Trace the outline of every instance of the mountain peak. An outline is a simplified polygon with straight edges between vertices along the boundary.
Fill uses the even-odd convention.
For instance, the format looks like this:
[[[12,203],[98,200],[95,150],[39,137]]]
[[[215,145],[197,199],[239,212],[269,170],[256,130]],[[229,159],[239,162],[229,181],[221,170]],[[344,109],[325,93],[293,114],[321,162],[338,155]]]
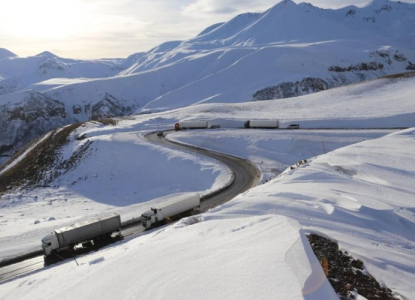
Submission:
[[[34,56],[40,57],[38,56],[46,56],[51,58],[54,57],[58,57],[58,56],[48,51],[43,51],[45,52],[42,52]]]
[[[280,8],[287,7],[297,6],[297,5],[294,1],[290,0],[282,0],[282,1],[278,3],[273,7],[270,9],[278,8],[276,7]]]
[[[365,6],[363,7],[377,7],[383,5],[391,4],[392,2],[389,0],[373,0],[370,2]]]
[[[17,56],[17,55],[6,49],[2,48],[0,48],[0,59],[2,59],[8,57],[13,57]]]
[[[278,3],[269,9],[265,12],[264,11],[264,15],[266,13],[275,12],[279,12],[288,9],[296,8],[298,5],[294,2],[291,0],[282,0],[282,1]]]

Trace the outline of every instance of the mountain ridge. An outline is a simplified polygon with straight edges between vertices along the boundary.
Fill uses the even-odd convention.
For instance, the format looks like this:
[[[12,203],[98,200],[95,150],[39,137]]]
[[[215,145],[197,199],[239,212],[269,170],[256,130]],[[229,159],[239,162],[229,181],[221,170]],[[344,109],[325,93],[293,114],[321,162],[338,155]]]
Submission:
[[[305,94],[324,89],[403,72],[415,69],[415,4],[405,4],[383,0],[362,8],[351,6],[336,10],[319,8],[305,3],[297,4],[291,1],[283,1],[262,13],[247,13],[238,15],[227,22],[212,25],[193,38],[183,41],[170,41],[157,46],[146,52],[133,54],[125,59],[108,59],[89,61],[64,59],[45,51],[36,56],[24,58],[10,57],[0,60],[0,95],[15,93],[18,100],[20,91],[32,89],[64,105],[67,118],[61,122],[85,121],[93,118],[118,116],[122,114],[157,112],[201,103],[224,102],[232,103]],[[6,112],[0,121],[6,133],[16,131],[20,125],[7,123],[8,116]],[[15,151],[14,145],[24,143],[6,136],[2,144]],[[0,108],[5,106],[13,96],[0,96]],[[100,107],[99,113],[93,113],[92,107]],[[21,110],[33,109],[22,105]]]

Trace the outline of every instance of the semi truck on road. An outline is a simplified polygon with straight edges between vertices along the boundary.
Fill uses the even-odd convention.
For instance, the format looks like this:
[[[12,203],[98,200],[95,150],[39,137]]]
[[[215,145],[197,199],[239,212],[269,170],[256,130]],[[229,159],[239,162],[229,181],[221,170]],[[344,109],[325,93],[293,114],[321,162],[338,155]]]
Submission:
[[[114,232],[118,232],[121,236],[121,220],[120,215],[113,213],[112,214],[94,219],[80,222],[58,229],[47,235],[42,240],[42,246],[44,254],[47,257],[52,255],[57,252],[63,251],[72,248],[76,245],[88,241],[111,237]]]
[[[279,121],[277,120],[249,120],[244,123],[244,127],[247,128],[279,128]]]
[[[186,129],[204,129],[208,128],[208,122],[206,121],[183,121],[175,124],[175,130]]]
[[[191,211],[200,206],[200,195],[197,193],[191,193],[189,194],[181,195],[174,198],[166,202],[156,205],[152,207],[141,215],[141,221],[143,225],[147,229],[151,227],[156,223],[161,222],[174,216],[182,213]]]

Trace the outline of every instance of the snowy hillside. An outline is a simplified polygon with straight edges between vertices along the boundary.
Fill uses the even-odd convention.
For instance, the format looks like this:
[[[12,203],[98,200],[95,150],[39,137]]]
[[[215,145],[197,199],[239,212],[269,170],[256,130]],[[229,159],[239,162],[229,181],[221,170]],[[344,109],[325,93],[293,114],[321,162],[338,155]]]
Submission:
[[[263,13],[249,13],[240,15],[227,22],[213,25],[194,38],[184,41],[167,42],[144,53],[137,53],[124,60],[75,61],[59,58],[48,52],[29,58],[10,57],[0,60],[0,84],[3,88],[3,94],[28,88],[41,92],[45,98],[52,99],[64,105],[66,116],[61,123],[140,113],[163,111],[203,103],[232,103],[293,97],[381,76],[415,69],[414,37],[415,33],[415,4],[378,0],[363,8],[349,7],[337,10],[327,10],[286,0],[279,3]],[[9,136],[1,142],[3,156],[10,156],[34,135],[26,131],[27,136]],[[0,121],[10,119],[10,98],[0,95],[0,108],[4,112]],[[26,126],[39,133],[52,126],[40,126],[48,120],[39,120]],[[33,109],[20,102],[15,108],[23,111]],[[10,132],[20,131],[12,124],[5,131]],[[17,92],[16,99],[22,99]]]
[[[160,197],[175,193],[216,188],[228,179],[229,174],[223,166],[213,161],[150,143],[142,137],[149,131],[171,129],[176,121],[195,118],[209,120],[210,124],[220,124],[229,128],[170,133],[167,138],[240,156],[254,161],[263,172],[262,184],[240,195],[230,202],[195,218],[185,219],[175,224],[77,258],[79,265],[70,260],[3,283],[0,292],[1,299],[40,299],[59,288],[59,295],[70,298],[88,299],[93,295],[103,299],[140,297],[162,299],[238,299],[242,297],[273,298],[278,294],[283,299],[337,299],[307,241],[305,233],[318,233],[338,242],[341,249],[362,260],[366,270],[384,285],[408,299],[415,299],[415,265],[413,259],[415,255],[415,224],[413,196],[415,129],[303,130],[266,130],[240,129],[242,122],[253,117],[272,119],[278,116],[282,128],[294,121],[302,126],[351,128],[415,126],[414,77],[385,79],[338,88],[292,99],[234,104],[207,104],[160,113],[119,119],[116,125],[93,122],[78,127],[69,133],[69,141],[57,150],[57,160],[36,178],[41,178],[37,188],[5,191],[1,199],[0,253],[4,257],[23,249],[39,247],[41,237],[52,229],[102,212],[119,211],[124,220],[138,215],[155,201],[165,201]],[[7,168],[0,169],[0,181],[10,169],[21,169],[17,160]],[[50,137],[66,131],[65,127],[36,142],[48,143]],[[74,163],[69,169],[61,168],[68,159]],[[30,156],[32,150],[28,149],[21,159]],[[300,165],[294,163],[305,159],[307,163]]]
[[[77,60],[61,58],[47,51],[31,57],[19,57],[10,55],[4,58],[0,58],[0,95],[17,92],[25,89],[32,88],[34,84],[54,78],[98,78],[114,76],[126,67],[122,64],[126,61],[122,59],[107,59],[87,61],[88,60]],[[36,90],[41,90],[37,85]]]

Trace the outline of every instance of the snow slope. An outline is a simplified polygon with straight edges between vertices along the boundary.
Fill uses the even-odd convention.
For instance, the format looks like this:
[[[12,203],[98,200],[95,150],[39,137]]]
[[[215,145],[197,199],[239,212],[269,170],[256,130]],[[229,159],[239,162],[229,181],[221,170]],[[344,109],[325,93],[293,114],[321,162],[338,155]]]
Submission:
[[[280,216],[271,215],[259,217],[249,217],[237,219],[209,219],[190,226],[182,222],[163,230],[121,244],[116,247],[106,249],[95,254],[78,259],[80,266],[76,266],[71,262],[62,264],[58,267],[48,269],[29,278],[3,284],[0,294],[3,299],[39,299],[56,293],[55,287],[59,286],[59,297],[67,298],[88,299],[92,297],[102,299],[230,299],[251,298],[266,299],[273,298],[277,295],[283,299],[337,299],[336,295],[329,284],[298,223]],[[111,289],[102,288],[110,285]],[[301,268],[295,265],[301,263]]]
[[[288,99],[281,99],[277,101],[263,101],[247,103],[223,104],[204,104],[173,111],[169,116],[176,115],[178,120],[209,120],[209,125],[218,124],[224,127],[243,127],[244,121],[251,119],[280,119],[280,127],[284,128],[292,123],[299,123],[302,128],[382,128],[405,127],[415,127],[415,104],[413,97],[415,90],[415,73],[407,77],[381,79],[329,90],[314,94]],[[153,117],[165,115],[162,113],[153,115]]]
[[[200,147],[245,158],[255,163],[261,170],[262,174],[262,178],[261,182],[265,182],[277,176],[288,167],[301,160],[318,155],[330,152],[339,148],[366,140],[371,139],[375,139],[395,131],[393,130],[331,130],[327,131],[321,130],[297,130],[281,131],[275,132],[275,130],[248,130],[223,129],[219,130],[199,132],[180,132],[168,135],[168,139],[187,144],[196,145]]]
[[[363,259],[369,272],[394,290],[411,299],[415,299],[415,264],[413,258],[415,254],[415,210],[413,180],[415,173],[415,162],[413,154],[415,147],[415,129],[409,129],[377,139],[360,143],[330,152],[315,159],[310,163],[293,170],[288,170],[269,183],[253,189],[219,208],[213,210],[207,216],[223,216],[227,218],[238,218],[246,214],[253,215],[265,215],[274,214],[283,215],[297,220],[305,231],[322,233],[338,241],[341,248]]]
[[[123,61],[122,59],[100,60],[95,60],[89,61],[60,58],[52,53],[46,51],[34,56],[26,57],[8,56],[0,60],[0,95],[17,92],[26,89],[32,85],[53,78],[99,78],[113,76],[125,68],[120,66]]]

